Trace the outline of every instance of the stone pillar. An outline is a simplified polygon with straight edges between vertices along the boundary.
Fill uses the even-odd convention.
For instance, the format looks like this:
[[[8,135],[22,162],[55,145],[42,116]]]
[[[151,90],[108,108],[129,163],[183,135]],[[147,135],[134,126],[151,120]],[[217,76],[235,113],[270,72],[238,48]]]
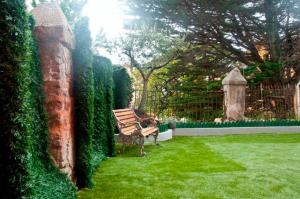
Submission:
[[[243,120],[244,118],[245,104],[245,91],[247,82],[245,78],[243,77],[238,68],[235,68],[224,78],[222,82],[224,93],[224,99],[226,118],[227,120],[232,121]]]
[[[294,97],[294,105],[295,115],[297,119],[300,119],[299,116],[300,118],[300,83],[299,81],[296,85],[296,91]]]
[[[53,160],[60,170],[67,174],[70,178],[74,177],[73,171],[74,165],[74,141],[73,118],[73,107],[72,84],[72,50],[74,47],[74,41],[73,34],[65,16],[59,6],[55,3],[46,3],[38,6],[32,11],[35,21],[35,30],[34,30],[38,45],[43,77],[43,85],[45,96],[45,107],[48,115],[49,123],[48,125],[50,141],[49,150]]]

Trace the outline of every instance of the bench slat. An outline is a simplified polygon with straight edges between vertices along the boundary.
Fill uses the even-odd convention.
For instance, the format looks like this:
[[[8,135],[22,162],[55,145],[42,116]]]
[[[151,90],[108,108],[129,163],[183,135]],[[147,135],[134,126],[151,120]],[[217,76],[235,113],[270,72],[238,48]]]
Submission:
[[[142,132],[143,136],[147,136],[159,130],[155,127],[149,127],[142,130]]]
[[[136,122],[136,118],[128,118],[130,119],[119,120],[122,122],[126,124],[126,123],[135,122]]]
[[[117,113],[121,112],[132,111],[132,109],[116,109],[118,110],[113,110],[113,112]]]
[[[137,125],[132,125],[132,126],[122,128],[122,131],[129,131],[135,129],[133,130],[137,129],[136,126]]]
[[[117,120],[122,120],[131,118],[135,118],[135,115],[131,114],[129,115],[120,116],[116,117],[119,119]]]
[[[127,112],[123,112],[115,113],[115,114],[117,117],[127,115],[134,115],[133,111],[125,111]]]

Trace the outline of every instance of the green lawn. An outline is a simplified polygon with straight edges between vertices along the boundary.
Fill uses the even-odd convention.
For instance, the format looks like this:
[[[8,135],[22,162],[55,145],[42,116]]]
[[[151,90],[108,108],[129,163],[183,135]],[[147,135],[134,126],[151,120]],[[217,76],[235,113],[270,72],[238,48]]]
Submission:
[[[192,198],[201,199],[207,198],[212,199],[226,198],[231,199],[235,198],[240,199],[248,198],[255,199],[263,198],[282,199],[300,199],[300,134],[292,134],[286,135],[280,134],[264,135],[245,135],[223,136],[199,137],[176,137],[172,140],[160,143],[160,146],[148,145],[144,148],[147,153],[146,157],[137,157],[138,149],[135,147],[129,149],[123,154],[115,158],[111,158],[103,162],[96,172],[93,178],[94,184],[94,188],[90,190],[81,190],[78,194],[78,198],[83,199],[110,199],[136,199],[153,198],[158,199],[177,198],[188,199]]]

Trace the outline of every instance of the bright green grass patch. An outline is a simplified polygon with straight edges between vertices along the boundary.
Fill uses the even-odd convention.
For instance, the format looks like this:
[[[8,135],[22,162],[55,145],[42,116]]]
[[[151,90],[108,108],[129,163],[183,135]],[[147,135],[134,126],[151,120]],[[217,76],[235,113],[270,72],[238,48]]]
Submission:
[[[176,137],[171,141],[161,142],[160,146],[148,145],[144,148],[147,153],[146,157],[137,157],[138,149],[135,147],[130,148],[123,154],[115,158],[111,158],[102,163],[101,167],[97,170],[93,178],[95,187],[90,190],[85,189],[78,193],[78,198],[83,199],[112,198],[116,199],[121,198],[127,199],[144,198],[208,198],[212,199],[216,198],[290,198],[300,198],[300,134],[291,134],[287,135],[274,134],[270,135],[246,135],[224,136],[198,137]]]

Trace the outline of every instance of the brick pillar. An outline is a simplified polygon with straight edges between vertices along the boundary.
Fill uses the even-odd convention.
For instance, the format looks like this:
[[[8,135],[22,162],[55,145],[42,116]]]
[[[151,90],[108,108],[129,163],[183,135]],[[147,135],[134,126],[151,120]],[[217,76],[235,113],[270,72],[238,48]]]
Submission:
[[[243,77],[238,68],[235,68],[224,78],[222,82],[224,93],[224,100],[225,106],[226,120],[233,121],[242,120],[244,119],[245,103],[245,91],[247,82],[245,78]]]
[[[32,12],[36,22],[35,29],[35,35],[37,40],[43,76],[43,86],[45,94],[45,100],[44,104],[48,115],[49,122],[48,126],[49,130],[50,143],[49,148],[50,153],[55,164],[60,170],[67,174],[70,178],[74,177],[73,171],[74,165],[74,142],[73,119],[73,108],[72,85],[72,50],[74,46],[74,41],[73,34],[65,16],[59,6],[55,3],[47,3],[37,6]]]

